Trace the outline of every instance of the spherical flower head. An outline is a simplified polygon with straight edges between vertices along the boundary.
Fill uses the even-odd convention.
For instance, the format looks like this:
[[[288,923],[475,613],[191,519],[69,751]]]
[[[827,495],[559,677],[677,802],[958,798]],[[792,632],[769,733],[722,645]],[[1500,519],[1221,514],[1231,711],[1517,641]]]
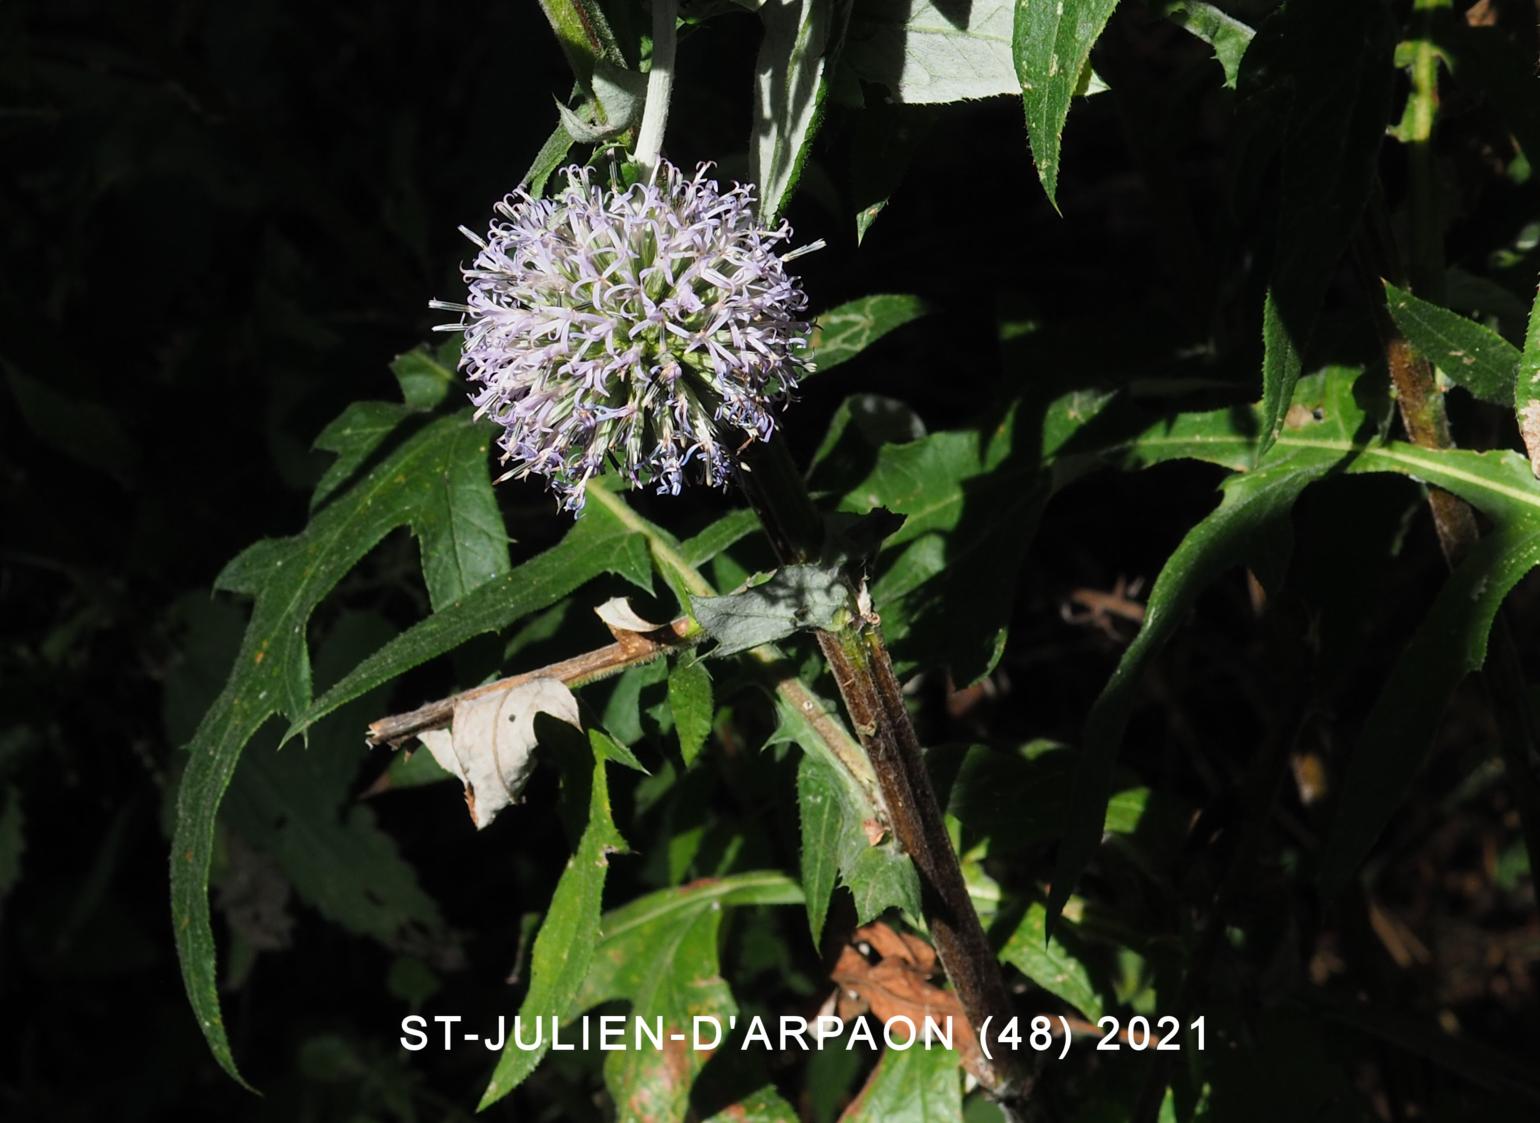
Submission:
[[[731,479],[737,452],[750,441],[771,439],[778,409],[810,366],[806,355],[811,325],[801,318],[807,299],[785,265],[803,250],[783,252],[790,226],[766,227],[755,216],[752,188],[740,185],[723,192],[702,167],[691,179],[663,160],[650,182],[611,188],[594,183],[589,169],[569,167],[560,193],[539,200],[520,190],[500,201],[486,239],[461,229],[480,249],[464,276],[470,290],[466,304],[434,303],[461,314],[459,323],[444,327],[465,332],[460,369],[475,386],[471,400],[503,429],[499,442],[511,476],[543,475],[568,511],[582,510],[586,482],[609,465],[632,486],[655,485],[658,491],[677,494],[688,473],[719,486]]]

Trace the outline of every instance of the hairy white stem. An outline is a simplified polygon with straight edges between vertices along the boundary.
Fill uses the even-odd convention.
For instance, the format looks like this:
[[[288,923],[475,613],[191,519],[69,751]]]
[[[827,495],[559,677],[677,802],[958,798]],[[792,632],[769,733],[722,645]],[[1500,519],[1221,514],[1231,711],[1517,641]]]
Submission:
[[[653,47],[643,115],[639,126],[633,158],[645,176],[650,177],[656,170],[661,153],[672,91],[676,41],[676,21],[678,0],[652,0],[653,22]]]

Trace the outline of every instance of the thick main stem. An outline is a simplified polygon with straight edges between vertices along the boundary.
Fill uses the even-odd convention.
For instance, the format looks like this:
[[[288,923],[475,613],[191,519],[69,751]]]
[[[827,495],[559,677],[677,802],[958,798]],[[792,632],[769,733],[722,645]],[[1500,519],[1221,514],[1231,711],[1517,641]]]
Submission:
[[[652,0],[653,24],[652,58],[648,77],[643,114],[638,130],[633,159],[645,176],[651,176],[655,171],[661,156],[661,150],[669,112],[675,64],[677,0]]]
[[[997,1038],[1014,1015],[999,965],[974,907],[953,848],[875,615],[852,612],[850,623],[817,635],[855,731],[876,775],[896,839],[913,860],[921,878],[925,918],[940,961],[971,1025],[993,1055],[984,1074],[988,1088],[1012,1118],[1024,1119],[1035,1078],[1029,1066]],[[822,523],[790,458],[778,441],[756,446],[744,477],[745,488],[782,563],[792,564],[816,559],[822,547]],[[853,610],[858,601],[855,585],[848,586]]]

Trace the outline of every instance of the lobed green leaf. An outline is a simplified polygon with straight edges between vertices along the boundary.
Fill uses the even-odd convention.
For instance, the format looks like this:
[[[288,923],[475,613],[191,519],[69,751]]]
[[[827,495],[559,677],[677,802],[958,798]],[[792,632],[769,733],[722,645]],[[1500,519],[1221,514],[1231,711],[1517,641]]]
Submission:
[[[477,635],[502,631],[516,620],[550,606],[602,573],[616,573],[638,583],[651,575],[644,541],[600,504],[592,504],[562,541],[413,626],[369,657],[313,703],[298,710],[288,738],[300,733],[335,709],[363,693],[456,648]]]
[[[1216,6],[1203,0],[1156,0],[1156,7],[1162,15],[1210,45],[1224,72],[1226,86],[1233,89],[1237,85],[1242,58],[1255,35],[1254,29]]]
[[[302,533],[290,539],[260,541],[231,562],[219,578],[218,587],[256,597],[237,659],[224,688],[194,734],[178,795],[171,868],[173,922],[184,982],[201,1027],[220,1066],[240,1080],[220,1015],[207,889],[217,811],[245,746],[272,716],[298,716],[310,703],[311,670],[305,630],[313,610],[344,576],[393,529],[408,525],[421,536],[426,551],[442,548],[444,478],[472,470],[458,462],[475,459],[484,474],[488,431],[464,414],[432,420],[404,439],[351,488],[320,510]]]

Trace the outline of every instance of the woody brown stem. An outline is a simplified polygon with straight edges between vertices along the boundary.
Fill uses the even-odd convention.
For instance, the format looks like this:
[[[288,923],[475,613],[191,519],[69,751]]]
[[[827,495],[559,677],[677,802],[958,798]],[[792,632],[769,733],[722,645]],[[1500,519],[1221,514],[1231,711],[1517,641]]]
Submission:
[[[535,670],[514,675],[431,702],[411,711],[382,718],[370,724],[365,738],[370,747],[382,744],[398,745],[407,739],[426,731],[449,727],[457,704],[510,690],[535,679],[557,679],[572,688],[598,681],[698,642],[701,636],[699,626],[689,617],[682,617],[650,633],[621,633],[615,643]]]
[[[943,968],[973,1029],[992,1055],[983,1071],[986,1087],[1012,1119],[1025,1119],[1036,1073],[1012,1050],[1000,1047],[998,1037],[1014,1015],[1000,967],[971,900],[936,797],[876,616],[859,611],[857,589],[847,576],[851,622],[816,635],[856,733],[876,775],[895,838],[912,859],[921,878],[924,918]],[[817,557],[822,547],[822,526],[801,479],[784,448],[775,441],[756,447],[744,477],[745,488],[783,564],[804,563]]]

